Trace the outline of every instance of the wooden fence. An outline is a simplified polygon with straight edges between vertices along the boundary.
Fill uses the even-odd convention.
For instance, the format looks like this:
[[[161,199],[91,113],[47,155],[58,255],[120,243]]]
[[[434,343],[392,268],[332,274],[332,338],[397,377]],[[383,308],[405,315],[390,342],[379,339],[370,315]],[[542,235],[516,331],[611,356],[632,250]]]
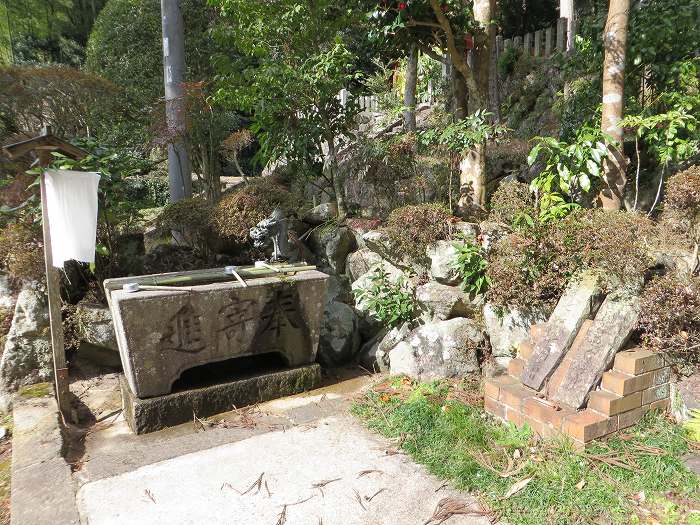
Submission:
[[[517,36],[511,39],[503,39],[500,35],[496,37],[496,42],[497,56],[501,56],[507,49],[511,48],[520,49],[525,54],[535,57],[548,58],[557,52],[566,52],[568,33],[568,18],[559,18],[556,25],[521,36]]]

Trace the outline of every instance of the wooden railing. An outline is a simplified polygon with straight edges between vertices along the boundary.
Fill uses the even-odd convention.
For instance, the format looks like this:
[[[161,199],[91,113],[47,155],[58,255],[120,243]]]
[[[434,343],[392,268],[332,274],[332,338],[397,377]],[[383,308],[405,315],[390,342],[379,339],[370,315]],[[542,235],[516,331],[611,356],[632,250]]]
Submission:
[[[496,37],[496,42],[497,56],[501,56],[507,49],[511,48],[520,49],[525,54],[535,57],[548,58],[558,52],[564,52],[567,50],[568,30],[568,18],[559,18],[556,25],[521,36],[517,36],[511,39],[503,39],[500,35]]]

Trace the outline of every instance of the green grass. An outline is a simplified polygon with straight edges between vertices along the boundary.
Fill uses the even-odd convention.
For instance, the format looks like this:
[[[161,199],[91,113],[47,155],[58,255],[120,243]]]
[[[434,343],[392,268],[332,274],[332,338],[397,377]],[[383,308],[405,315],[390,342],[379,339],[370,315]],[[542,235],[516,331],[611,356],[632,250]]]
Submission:
[[[520,429],[491,420],[477,404],[466,404],[461,399],[473,403],[478,396],[464,394],[465,390],[446,383],[416,384],[404,379],[382,384],[353,405],[352,412],[371,428],[388,437],[399,439],[402,448],[436,475],[451,482],[456,488],[476,492],[487,506],[502,519],[513,525],[635,523],[700,524],[698,478],[683,465],[681,457],[689,450],[683,429],[652,413],[641,424],[578,453],[567,439],[537,441],[528,428]],[[504,497],[514,484],[526,478],[532,478],[525,488],[510,497]]]
[[[20,397],[27,398],[37,398],[44,397],[52,395],[52,384],[47,382],[24,386],[20,388],[18,394]]]

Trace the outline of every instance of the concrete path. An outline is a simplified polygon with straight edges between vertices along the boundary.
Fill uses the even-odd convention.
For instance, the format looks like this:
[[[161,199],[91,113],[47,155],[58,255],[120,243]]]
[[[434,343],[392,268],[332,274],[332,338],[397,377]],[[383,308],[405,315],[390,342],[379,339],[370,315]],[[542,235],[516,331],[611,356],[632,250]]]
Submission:
[[[190,424],[143,436],[133,436],[119,417],[108,424],[98,423],[85,439],[85,451],[74,477],[78,485],[77,500],[81,523],[85,525],[157,524],[298,525],[419,525],[440,523],[430,520],[442,499],[450,498],[463,505],[462,512],[444,521],[446,525],[486,525],[490,523],[473,497],[449,488],[395,448],[394,444],[367,430],[348,412],[352,397],[372,380],[366,377],[356,377],[310,393],[278,400],[211,418],[204,429]],[[93,404],[92,391],[102,408],[90,406],[93,413],[111,413],[110,398],[98,384],[83,398],[87,406]]]

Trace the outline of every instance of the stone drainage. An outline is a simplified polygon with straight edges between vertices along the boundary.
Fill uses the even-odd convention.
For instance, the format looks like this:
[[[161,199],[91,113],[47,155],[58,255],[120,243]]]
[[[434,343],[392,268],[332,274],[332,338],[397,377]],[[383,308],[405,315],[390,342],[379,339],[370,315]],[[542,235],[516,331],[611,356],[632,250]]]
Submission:
[[[105,281],[124,373],[122,388],[125,416],[136,433],[148,432],[194,419],[193,414],[202,417],[243,405],[267,400],[316,387],[320,381],[320,372],[315,362],[328,275],[314,270],[286,275],[261,277],[242,282],[237,281],[219,282],[179,288],[145,285],[150,281],[156,283],[176,277],[180,280],[199,275],[193,272],[111,280]],[[175,383],[186,370],[212,363],[215,370],[232,368],[236,380],[215,384],[208,380],[209,370],[198,388],[171,393]],[[249,363],[236,370],[236,362],[245,363],[251,356],[272,355],[280,356],[288,369],[250,370]],[[142,284],[141,288],[128,285],[130,280]],[[232,358],[246,358],[231,362]]]
[[[635,326],[639,312],[638,298],[627,293],[615,292],[605,297],[600,306],[595,296],[600,294],[600,288],[591,278],[585,278],[568,289],[547,323],[532,325],[529,340],[520,344],[517,357],[510,362],[507,375],[487,379],[485,383],[485,409],[494,416],[520,426],[526,423],[542,437],[566,434],[579,446],[635,424],[650,410],[667,410],[670,405],[670,370],[662,355],[639,348],[621,351]],[[582,307],[567,303],[581,301]]]

